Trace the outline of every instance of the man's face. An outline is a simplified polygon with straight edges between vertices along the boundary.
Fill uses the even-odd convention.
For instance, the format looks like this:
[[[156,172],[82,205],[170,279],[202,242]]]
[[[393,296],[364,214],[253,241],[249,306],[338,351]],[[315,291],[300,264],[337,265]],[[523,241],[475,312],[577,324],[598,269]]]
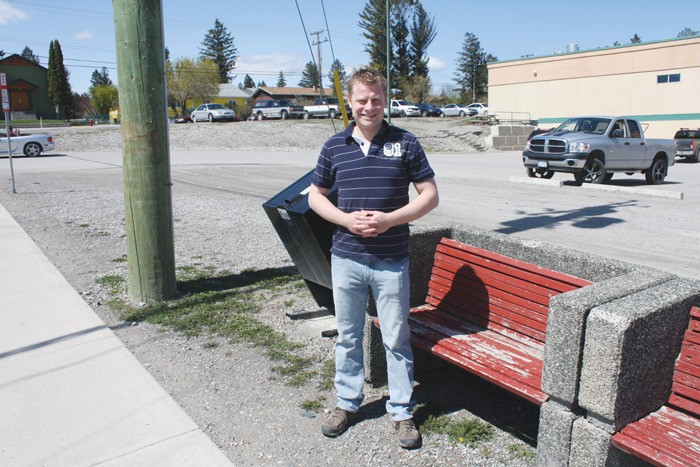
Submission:
[[[380,129],[384,116],[384,108],[386,104],[385,89],[380,84],[368,85],[359,82],[354,84],[352,92],[349,96],[349,101],[356,124],[360,129],[372,131]]]

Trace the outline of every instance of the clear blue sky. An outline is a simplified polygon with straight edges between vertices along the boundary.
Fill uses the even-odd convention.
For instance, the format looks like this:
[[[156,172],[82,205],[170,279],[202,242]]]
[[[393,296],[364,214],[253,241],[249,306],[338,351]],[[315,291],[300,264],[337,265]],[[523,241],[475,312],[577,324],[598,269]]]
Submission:
[[[578,44],[582,50],[611,46],[617,41],[624,45],[637,33],[644,42],[674,38],[685,27],[700,31],[700,22],[695,1],[675,0],[664,2],[649,0],[571,4],[551,1],[493,0],[422,0],[423,7],[436,19],[437,35],[429,50],[432,83],[436,86],[453,85],[455,62],[467,32],[475,34],[485,51],[502,60],[516,59],[529,54],[537,56],[566,51],[568,44]],[[233,83],[239,84],[247,73],[257,82],[264,80],[271,87],[276,84],[279,72],[283,71],[289,86],[297,85],[305,64],[312,59],[295,0],[207,0],[203,1],[163,0],[165,39],[171,58],[197,57],[205,33],[218,17],[233,36],[239,55]],[[46,67],[50,40],[56,39],[60,42],[73,90],[82,93],[88,90],[92,72],[106,65],[113,82],[117,82],[112,0],[36,0],[26,1],[0,0],[0,47],[6,54],[20,53],[27,44]],[[366,2],[361,0],[297,0],[308,33],[329,29],[334,56],[342,62],[347,71],[369,62],[364,47],[365,41],[358,26],[359,16]],[[322,44],[322,65],[325,76],[333,57],[329,41]],[[328,29],[323,16],[323,6],[326,13]]]

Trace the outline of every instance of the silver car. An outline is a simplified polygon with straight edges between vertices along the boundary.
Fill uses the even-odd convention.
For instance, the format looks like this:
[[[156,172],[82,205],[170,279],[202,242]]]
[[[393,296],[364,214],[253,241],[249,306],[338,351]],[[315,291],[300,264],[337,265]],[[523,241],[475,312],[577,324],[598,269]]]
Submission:
[[[462,117],[471,116],[474,114],[466,105],[462,104],[447,104],[440,109],[443,117],[450,116],[458,116]]]
[[[191,114],[191,118],[193,122],[203,121],[208,120],[209,122],[218,121],[233,121],[236,117],[235,111],[227,108],[220,104],[209,103],[207,104],[203,104],[197,107]]]

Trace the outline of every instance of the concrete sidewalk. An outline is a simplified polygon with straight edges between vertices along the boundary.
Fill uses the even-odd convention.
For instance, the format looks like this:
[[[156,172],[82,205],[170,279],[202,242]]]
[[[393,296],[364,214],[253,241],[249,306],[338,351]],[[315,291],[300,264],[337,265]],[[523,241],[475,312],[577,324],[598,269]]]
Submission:
[[[174,466],[185,465],[208,466],[233,465],[222,452],[153,378],[84,301],[9,214],[0,204],[0,382],[0,465],[161,465]]]

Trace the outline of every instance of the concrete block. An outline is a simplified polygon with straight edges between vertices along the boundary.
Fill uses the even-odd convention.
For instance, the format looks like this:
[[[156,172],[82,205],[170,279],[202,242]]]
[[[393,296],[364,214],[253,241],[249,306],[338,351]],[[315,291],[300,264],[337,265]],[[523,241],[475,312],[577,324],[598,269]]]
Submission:
[[[499,148],[506,145],[506,136],[494,135],[492,138],[493,143],[492,143],[494,148]]]
[[[492,129],[492,133],[493,135],[502,136],[508,136],[512,135],[512,131],[511,126],[507,125],[499,125]]]
[[[571,450],[568,464],[545,464],[548,465],[567,465],[570,467],[589,467],[594,466],[617,467],[634,467],[649,466],[646,463],[623,452],[611,445],[611,434],[604,430],[594,425],[584,418],[579,418],[573,424],[573,428],[571,438]]]
[[[541,406],[540,413],[539,429],[537,443],[537,465],[544,466],[559,466],[566,465],[570,456],[571,436],[574,422],[582,415],[573,412],[569,407],[563,405],[552,399]]]
[[[506,145],[510,146],[514,146],[518,144],[518,137],[516,136],[506,136]]]
[[[542,381],[542,385],[545,392],[569,404],[577,404],[578,383],[580,375],[585,325],[590,310],[603,304],[673,279],[673,275],[656,270],[641,267],[625,274],[595,283],[589,286],[553,297],[550,303],[550,311],[548,320]]]
[[[585,337],[578,400],[580,405],[598,418],[609,422],[615,431],[657,409],[668,399],[674,364],[678,354],[683,333],[688,323],[690,306],[700,301],[700,282],[681,278],[672,280],[595,308],[590,313],[586,324]]]

